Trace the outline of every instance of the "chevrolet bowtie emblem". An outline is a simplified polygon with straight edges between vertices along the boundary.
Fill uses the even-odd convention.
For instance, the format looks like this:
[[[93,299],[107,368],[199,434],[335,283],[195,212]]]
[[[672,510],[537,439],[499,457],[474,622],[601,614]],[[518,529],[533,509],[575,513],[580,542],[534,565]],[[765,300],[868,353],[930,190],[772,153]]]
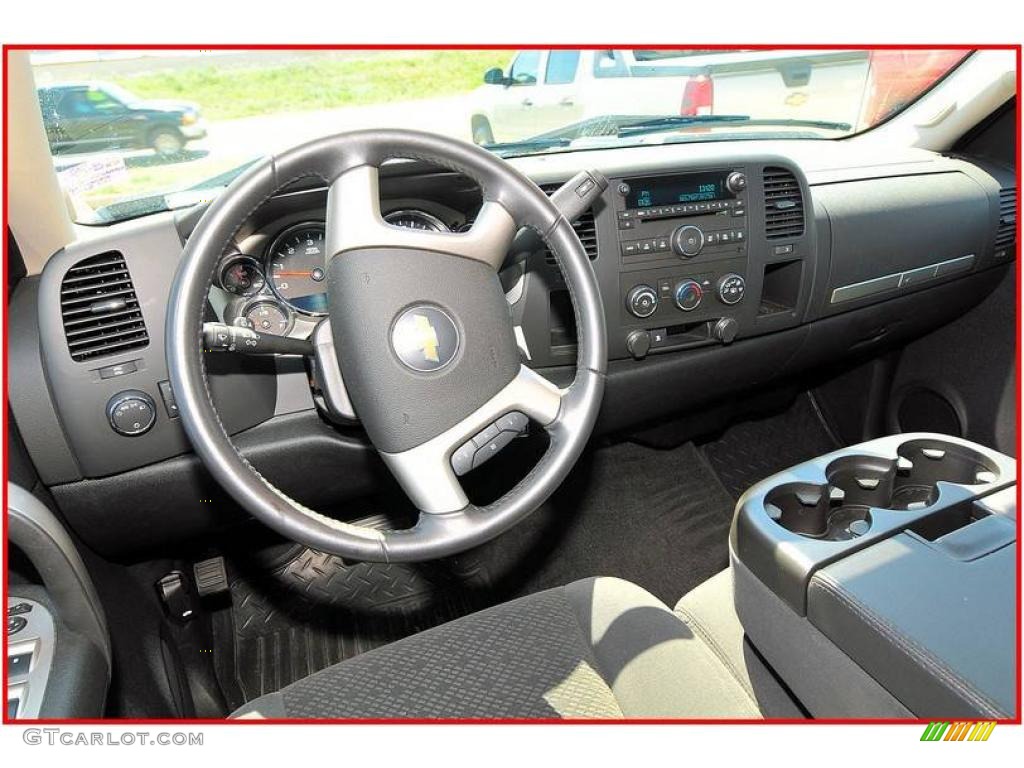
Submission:
[[[439,308],[427,305],[420,305],[406,309],[396,319],[392,330],[391,339],[393,350],[403,364],[414,370],[422,372],[432,372],[444,367],[454,359],[459,348],[460,338],[457,327],[449,315]]]
[[[417,335],[416,345],[422,350],[424,358],[428,361],[433,362],[439,362],[438,351],[438,347],[439,343],[436,330],[431,324],[429,319],[425,316],[421,314],[414,314],[413,319]]]

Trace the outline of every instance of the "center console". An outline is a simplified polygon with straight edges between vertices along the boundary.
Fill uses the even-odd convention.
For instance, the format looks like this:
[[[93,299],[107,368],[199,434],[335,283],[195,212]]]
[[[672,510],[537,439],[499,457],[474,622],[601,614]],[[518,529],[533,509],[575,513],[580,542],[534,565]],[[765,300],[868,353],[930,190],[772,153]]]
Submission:
[[[748,490],[738,503],[730,540],[736,610],[748,638],[814,717],[1006,718],[1015,716],[1017,511],[1016,466],[1014,459],[957,438],[926,433],[885,437],[819,457],[767,479]]]

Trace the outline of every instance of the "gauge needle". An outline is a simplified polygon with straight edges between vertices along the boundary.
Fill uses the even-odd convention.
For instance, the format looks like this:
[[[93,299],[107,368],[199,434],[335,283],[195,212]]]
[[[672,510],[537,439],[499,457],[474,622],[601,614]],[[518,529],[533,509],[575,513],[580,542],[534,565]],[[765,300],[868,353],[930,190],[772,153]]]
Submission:
[[[310,277],[312,273],[311,271],[278,271],[273,273],[275,277],[282,276],[293,276]]]

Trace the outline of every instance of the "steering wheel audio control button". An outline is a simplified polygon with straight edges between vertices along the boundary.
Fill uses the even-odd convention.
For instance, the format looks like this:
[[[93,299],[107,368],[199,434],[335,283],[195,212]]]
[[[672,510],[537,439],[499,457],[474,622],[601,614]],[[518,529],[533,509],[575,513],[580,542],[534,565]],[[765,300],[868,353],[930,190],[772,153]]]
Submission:
[[[22,616],[12,616],[7,619],[7,635],[15,634],[23,629],[27,624],[27,620]]]
[[[523,413],[514,411],[504,415],[483,429],[453,452],[451,459],[452,468],[457,476],[461,476],[484,463],[506,446],[527,428],[529,421]]]
[[[462,476],[469,472],[473,466],[473,461],[476,451],[476,447],[472,440],[468,440],[460,446],[457,450],[453,452],[451,459],[452,468],[457,476]]]

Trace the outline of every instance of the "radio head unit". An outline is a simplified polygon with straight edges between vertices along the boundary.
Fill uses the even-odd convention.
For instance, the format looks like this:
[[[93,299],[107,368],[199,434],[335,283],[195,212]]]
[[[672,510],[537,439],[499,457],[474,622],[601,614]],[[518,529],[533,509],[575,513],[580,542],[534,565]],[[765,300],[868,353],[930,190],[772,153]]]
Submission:
[[[657,207],[731,199],[736,195],[729,187],[728,182],[731,172],[727,171],[714,171],[668,176],[662,176],[628,179],[627,183],[629,190],[626,196],[626,207],[630,209],[646,209]]]

